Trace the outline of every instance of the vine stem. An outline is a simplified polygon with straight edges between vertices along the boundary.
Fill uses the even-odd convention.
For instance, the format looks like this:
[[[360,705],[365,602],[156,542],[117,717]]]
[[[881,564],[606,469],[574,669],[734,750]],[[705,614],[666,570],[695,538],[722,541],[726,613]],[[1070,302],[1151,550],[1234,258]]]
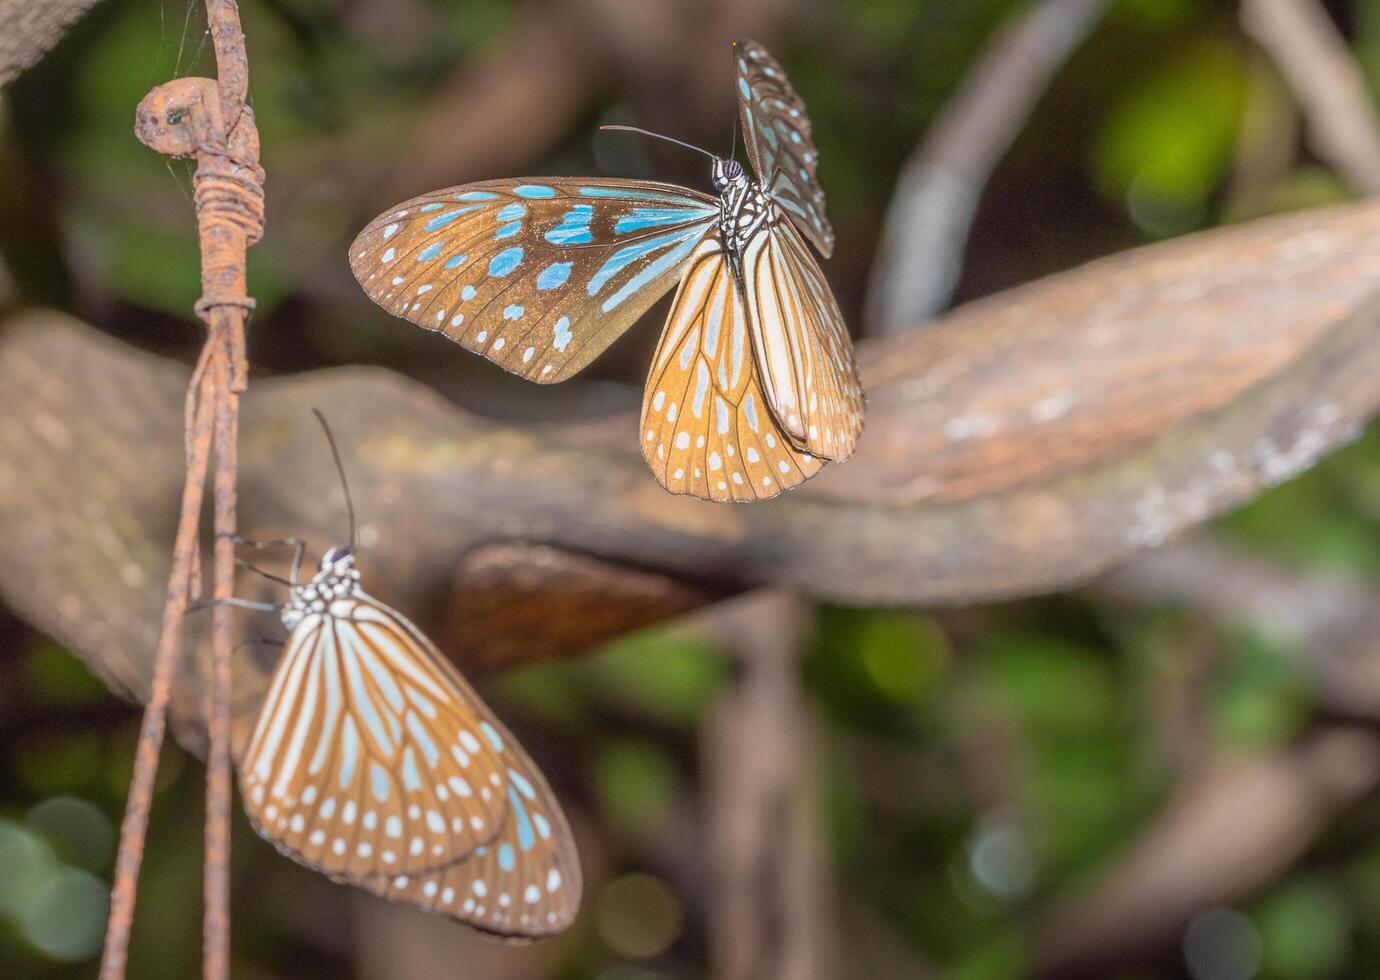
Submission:
[[[233,609],[224,600],[233,594],[235,572],[238,400],[246,385],[245,322],[254,302],[247,296],[246,249],[263,235],[263,171],[258,162],[259,144],[252,111],[246,106],[247,60],[236,0],[206,0],[209,28],[215,48],[219,81],[186,77],[158,86],[139,104],[134,131],[144,143],[165,154],[196,159],[194,182],[201,260],[202,295],[195,308],[207,327],[207,338],[188,388],[186,414],[186,476],[150,693],[141,729],[121,833],[100,974],[102,980],[121,980],[125,976],[138,880],[184,620],[190,599],[200,593],[199,526],[207,474],[214,453],[212,609],[205,834],[203,976],[209,980],[228,980],[230,927],[229,849],[232,791],[230,729],[231,679],[234,630]]]

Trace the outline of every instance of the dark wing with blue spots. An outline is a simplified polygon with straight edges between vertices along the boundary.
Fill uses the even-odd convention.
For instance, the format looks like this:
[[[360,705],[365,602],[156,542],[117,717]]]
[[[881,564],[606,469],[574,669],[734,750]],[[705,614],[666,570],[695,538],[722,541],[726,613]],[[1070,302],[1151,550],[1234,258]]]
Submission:
[[[827,259],[833,253],[834,233],[825,215],[825,194],[816,179],[818,152],[811,138],[811,125],[803,102],[790,83],[783,69],[759,43],[748,40],[735,42],[735,62],[740,111],[748,155],[764,188]]]
[[[514,373],[543,384],[565,380],[588,364],[675,284],[695,245],[717,221],[720,206],[714,198],[672,185],[632,180],[534,178],[486,181],[449,188],[414,198],[380,215],[363,230],[350,248],[351,269],[369,297],[393,314],[439,332]]]

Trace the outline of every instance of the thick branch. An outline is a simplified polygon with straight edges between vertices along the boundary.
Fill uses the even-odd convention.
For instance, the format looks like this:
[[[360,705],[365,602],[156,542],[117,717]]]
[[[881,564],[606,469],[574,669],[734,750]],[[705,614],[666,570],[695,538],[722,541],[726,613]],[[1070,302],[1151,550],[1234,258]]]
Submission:
[[[869,332],[875,335],[896,333],[927,321],[947,305],[958,279],[968,231],[984,185],[1059,68],[1096,25],[1109,0],[1034,0],[1028,10],[1015,15],[1003,26],[901,172],[886,219],[882,242],[871,276],[868,300]]]

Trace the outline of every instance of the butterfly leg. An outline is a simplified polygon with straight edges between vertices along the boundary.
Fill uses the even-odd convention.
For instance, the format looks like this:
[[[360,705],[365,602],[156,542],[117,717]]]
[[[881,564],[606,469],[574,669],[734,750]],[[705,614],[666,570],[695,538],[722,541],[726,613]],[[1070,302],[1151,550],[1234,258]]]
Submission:
[[[224,534],[223,536],[230,537],[236,545],[242,545],[259,551],[284,545],[291,545],[294,550],[290,579],[285,582],[280,578],[271,575],[249,564],[241,562],[243,566],[266,577],[293,587],[299,584],[300,565],[305,549],[305,543],[302,539],[291,537],[260,542],[235,534]]]
[[[276,604],[260,602],[232,597],[228,597],[216,600],[201,600],[189,604],[186,608],[187,613],[199,612],[218,605],[225,605],[267,612],[279,612],[281,607]]]

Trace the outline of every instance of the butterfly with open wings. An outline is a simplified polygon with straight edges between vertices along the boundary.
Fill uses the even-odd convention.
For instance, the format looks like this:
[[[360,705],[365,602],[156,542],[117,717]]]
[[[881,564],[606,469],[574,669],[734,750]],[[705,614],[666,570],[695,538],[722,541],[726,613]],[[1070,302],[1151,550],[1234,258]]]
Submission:
[[[747,40],[734,45],[739,107],[748,156],[759,179],[755,181],[736,160],[711,156],[715,197],[661,182],[592,178],[531,178],[475,182],[422,195],[385,212],[364,228],[349,250],[352,270],[370,298],[397,316],[438,331],[514,373],[543,384],[566,380],[591,362],[676,282],[679,286],[645,386],[639,433],[643,454],[657,480],[669,491],[721,502],[769,499],[852,454],[863,425],[864,399],[845,322],[805,237],[827,258],[835,239],[824,213],[824,195],[815,178],[818,157],[803,103],[774,59],[758,44]]]

